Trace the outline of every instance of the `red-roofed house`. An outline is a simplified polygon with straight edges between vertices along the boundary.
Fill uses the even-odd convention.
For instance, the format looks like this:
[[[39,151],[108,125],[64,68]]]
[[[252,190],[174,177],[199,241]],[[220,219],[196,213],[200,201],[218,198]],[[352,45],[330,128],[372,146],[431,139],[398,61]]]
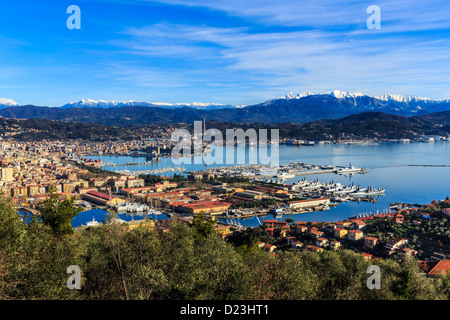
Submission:
[[[313,238],[316,239],[320,238],[323,234],[323,232],[316,230],[310,230],[310,233]]]
[[[303,233],[307,231],[309,229],[304,225],[297,225],[296,228],[296,232],[299,233]]]
[[[450,260],[441,260],[439,261],[420,261],[419,263],[419,267],[424,271],[427,276],[435,277],[440,275],[449,274],[450,274]]]
[[[353,228],[359,230],[363,229],[366,225],[367,224],[363,221],[359,220],[355,220],[354,222],[353,220]]]
[[[322,252],[323,250],[324,249],[313,245],[309,245],[305,248],[308,250],[314,252]]]
[[[264,244],[263,248],[267,251],[271,253],[275,252],[274,251],[277,247],[274,245],[268,244]]]
[[[341,245],[341,243],[340,242],[336,240],[332,240],[331,242],[330,240],[330,247],[334,250],[338,250]]]
[[[358,254],[360,254],[367,260],[371,260],[373,259],[373,255],[368,253],[362,252],[360,253]]]
[[[348,230],[340,227],[336,227],[335,230],[335,237],[341,238],[345,236],[346,234],[347,236]]]
[[[326,238],[324,238],[320,237],[316,239],[316,246],[321,247],[323,247],[328,246],[329,242]]]
[[[400,214],[398,214],[394,216],[394,221],[397,223],[401,223],[401,225],[404,221],[404,216]]]
[[[408,243],[408,240],[404,238],[397,237],[389,241],[385,246],[385,248],[392,251],[393,250],[395,250]]]
[[[364,238],[364,246],[368,248],[372,248],[375,247],[378,242],[378,238],[369,236]]]
[[[362,239],[364,237],[364,233],[360,230],[349,230],[348,235],[348,239],[355,241]]]
[[[263,224],[269,227],[275,228],[279,227],[278,228],[286,226],[288,226],[288,223],[286,221],[270,220],[263,220]]]
[[[303,245],[303,243],[299,241],[292,241],[291,243],[291,247],[295,249],[300,249]]]

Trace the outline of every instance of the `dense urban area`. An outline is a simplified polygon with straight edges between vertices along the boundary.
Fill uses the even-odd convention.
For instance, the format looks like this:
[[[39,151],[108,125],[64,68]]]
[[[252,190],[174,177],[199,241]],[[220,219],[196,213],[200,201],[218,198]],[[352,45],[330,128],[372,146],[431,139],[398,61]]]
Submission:
[[[172,168],[173,176],[165,176],[164,172],[119,173],[103,169],[111,164],[89,159],[88,155],[146,155],[151,163],[169,155],[174,144],[167,138],[96,143],[80,140],[22,142],[9,138],[2,141],[1,171],[0,258],[0,297],[7,299],[47,298],[92,299],[449,299],[450,199],[438,199],[427,205],[392,203],[390,211],[331,222],[310,222],[294,221],[291,216],[313,211],[327,210],[343,201],[377,201],[369,195],[384,191],[352,188],[333,183],[326,184],[304,179],[291,185],[283,183],[283,179],[267,179],[274,174],[260,173],[268,168],[259,165],[247,166],[216,167],[202,171],[180,173],[178,168]],[[343,173],[347,170],[356,174],[364,172],[364,168],[324,166],[300,163],[279,166],[276,177],[281,178],[325,172]],[[81,212],[94,207],[110,211],[109,219],[100,223],[94,221],[75,228],[71,226],[72,219]],[[66,267],[78,264],[83,271],[83,289],[75,292],[66,289]],[[366,287],[367,267],[374,264],[380,266],[383,275],[381,290],[370,290]],[[259,227],[242,227],[239,221],[248,217],[258,217]],[[121,212],[140,214],[144,219],[125,221],[116,217]],[[146,218],[144,212],[167,215],[168,219]],[[309,143],[304,141],[284,139],[281,143]],[[284,220],[272,218],[282,214]]]

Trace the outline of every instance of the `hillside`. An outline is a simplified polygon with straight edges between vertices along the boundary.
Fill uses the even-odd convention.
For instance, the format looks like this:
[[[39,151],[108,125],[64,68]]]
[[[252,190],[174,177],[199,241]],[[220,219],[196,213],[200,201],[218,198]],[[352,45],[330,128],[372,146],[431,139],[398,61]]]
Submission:
[[[275,124],[244,122],[217,121],[213,120],[206,123],[206,128],[216,128],[224,132],[228,128],[257,129],[279,129],[280,138],[298,138],[308,140],[333,140],[341,138],[351,138],[355,139],[374,138],[384,139],[413,138],[423,135],[448,135],[450,131],[450,111],[419,116],[408,117],[377,112],[366,112],[337,119],[327,119],[300,124],[288,122]],[[84,139],[96,141],[126,139],[133,139],[145,136],[147,138],[158,132],[158,128],[165,127],[177,128],[181,126],[193,131],[193,120],[200,120],[199,115],[191,113],[189,108],[186,108],[183,119],[185,124],[174,123],[174,117],[164,117],[158,111],[153,115],[159,118],[163,125],[153,124],[139,124],[129,125],[134,121],[125,119],[121,120],[122,126],[113,126],[102,124],[94,124],[79,122],[42,119],[14,119],[0,118],[0,133],[4,138],[13,137],[18,140],[71,139]],[[74,114],[78,114],[76,119],[81,119],[83,109],[73,109]],[[101,115],[103,109],[98,109],[98,121],[102,120]],[[45,110],[50,108],[40,108],[39,110]]]
[[[94,124],[65,122],[42,119],[37,119],[21,120],[0,118],[0,135],[4,138],[12,137],[17,140],[25,141],[29,140],[38,141],[42,140],[75,139],[82,139],[96,141],[106,140],[127,139],[132,136],[129,130],[122,128]]]

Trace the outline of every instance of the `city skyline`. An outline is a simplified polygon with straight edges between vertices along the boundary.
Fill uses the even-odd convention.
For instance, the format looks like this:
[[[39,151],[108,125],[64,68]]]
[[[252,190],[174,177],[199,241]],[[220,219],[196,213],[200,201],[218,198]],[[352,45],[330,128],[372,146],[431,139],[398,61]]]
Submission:
[[[169,0],[153,1],[80,1],[70,2],[43,1],[38,4],[28,1],[4,4],[0,9],[0,97],[14,100],[22,105],[30,104],[50,106],[59,106],[82,99],[179,103],[193,102],[248,105],[283,96],[290,92],[299,93],[309,91],[317,93],[336,89],[378,96],[389,94],[426,97],[432,99],[449,99],[450,95],[448,74],[450,65],[446,59],[450,52],[450,46],[446,41],[450,25],[445,14],[448,4],[436,1],[432,3],[410,2],[407,8],[398,1],[357,2],[353,1],[315,3],[311,1],[280,1],[275,4],[264,1],[184,1]],[[367,9],[372,4],[381,8],[381,29],[367,29]],[[81,29],[69,30],[65,24],[70,15],[66,11],[71,4],[81,8]]]

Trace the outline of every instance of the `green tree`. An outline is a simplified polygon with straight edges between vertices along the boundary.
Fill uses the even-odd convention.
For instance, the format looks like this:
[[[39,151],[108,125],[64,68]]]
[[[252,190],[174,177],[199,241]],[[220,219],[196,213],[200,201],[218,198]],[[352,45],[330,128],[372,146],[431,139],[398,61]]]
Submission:
[[[60,199],[59,194],[51,190],[51,194],[48,198],[44,200],[40,209],[40,217],[45,225],[50,226],[53,234],[59,237],[69,234],[74,233],[71,224],[74,217],[78,215],[83,209],[75,207],[74,202],[74,197],[70,198],[68,197],[62,201]]]
[[[19,250],[23,244],[26,234],[26,227],[24,222],[21,217],[13,207],[10,200],[0,199],[0,250],[4,250],[5,253],[13,253],[17,250]]]
[[[194,238],[196,241],[200,241],[206,238],[211,234],[213,234],[215,225],[216,225],[216,221],[211,219],[207,219],[203,211],[201,211],[201,212],[195,215],[194,216],[192,220],[191,226],[194,230]]]

